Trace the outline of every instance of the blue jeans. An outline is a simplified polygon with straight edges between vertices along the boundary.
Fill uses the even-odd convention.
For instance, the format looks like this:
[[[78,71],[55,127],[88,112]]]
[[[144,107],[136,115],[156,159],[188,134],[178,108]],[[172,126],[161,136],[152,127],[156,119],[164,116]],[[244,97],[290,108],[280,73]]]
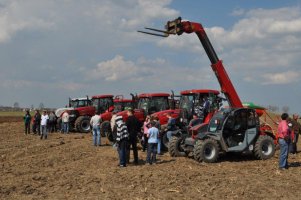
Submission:
[[[100,127],[98,126],[93,126],[93,142],[94,146],[100,146],[101,144],[100,129]]]
[[[63,125],[63,132],[65,133],[69,133],[69,122],[64,122]]]
[[[127,145],[128,145],[126,140],[123,140],[119,142],[118,145],[119,162],[120,167],[121,166],[124,166],[125,168],[127,161],[126,156],[127,158]]]
[[[47,138],[47,133],[48,135],[47,126],[46,125],[42,125],[40,126],[41,128],[41,138],[40,136],[41,140],[43,137],[43,135],[46,140]]]
[[[157,152],[159,154],[161,154],[161,138],[158,138]]]
[[[157,145],[157,143],[148,143],[147,154],[147,158],[146,162],[150,164],[155,163],[156,161]]]
[[[278,143],[279,141],[280,148],[279,163],[279,168],[287,168],[288,164],[287,162],[288,156],[288,151],[289,143],[284,140],[285,139],[279,138]]]

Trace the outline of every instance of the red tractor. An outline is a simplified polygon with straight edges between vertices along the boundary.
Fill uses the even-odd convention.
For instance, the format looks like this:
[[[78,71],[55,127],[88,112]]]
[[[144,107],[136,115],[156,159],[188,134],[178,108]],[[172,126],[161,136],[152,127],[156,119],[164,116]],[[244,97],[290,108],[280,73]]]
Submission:
[[[177,137],[183,134],[187,134],[187,127],[190,121],[196,113],[200,114],[200,120],[203,124],[203,122],[208,123],[214,113],[220,108],[221,104],[222,98],[217,95],[219,95],[219,91],[207,89],[194,89],[190,90],[181,91],[180,94],[179,107],[176,109],[172,109],[161,111],[151,115],[159,118],[162,129],[163,136],[161,141],[162,141],[163,148],[167,149],[169,145],[168,146],[169,141],[164,131],[168,122],[168,119],[166,115],[168,112],[173,118],[177,119],[177,126],[179,127],[179,131],[177,133]],[[207,113],[205,114],[203,111],[204,98],[208,98],[210,105]]]
[[[113,95],[94,95],[96,96],[92,96],[91,100],[92,104],[87,106],[75,108],[71,110],[68,110],[70,116],[69,121],[70,127],[81,133],[86,133],[90,132],[91,128],[90,127],[90,119],[96,112],[103,113],[105,112],[114,110],[114,108]]]
[[[147,29],[159,32],[164,34],[151,33],[142,31],[140,32],[158,36],[167,37],[172,34],[175,35],[180,35],[184,33],[196,33],[208,57],[211,62],[211,66],[219,82],[222,92],[225,96],[229,104],[229,108],[223,109],[214,114],[209,123],[204,123],[200,125],[197,134],[191,137],[187,137],[182,139],[174,138],[177,149],[186,154],[193,152],[194,157],[197,161],[212,162],[216,162],[221,152],[252,153],[259,159],[269,159],[275,154],[275,146],[274,141],[276,137],[270,132],[260,126],[259,116],[255,109],[251,108],[244,108],[238,95],[221,61],[218,57],[203,27],[200,23],[186,21],[182,21],[180,17],[172,21],[168,21],[165,27],[166,30],[160,30],[149,28]]]
[[[136,98],[132,93],[132,99],[126,99],[122,96],[124,95],[119,95],[115,96],[114,101],[114,111],[116,112],[120,112],[129,109],[133,109],[137,107],[137,103]],[[110,112],[105,112],[101,114],[102,123],[101,124],[101,133],[102,137],[107,137],[110,141],[114,140],[112,138],[110,122],[113,114],[110,110]]]
[[[134,111],[135,116],[139,121],[144,122],[145,119],[147,115],[150,115],[157,112],[170,109],[170,105],[169,100],[170,94],[166,93],[144,93],[139,95],[138,96],[138,103],[137,107]],[[126,111],[123,111],[116,114],[122,116],[124,121],[126,121],[128,117]]]

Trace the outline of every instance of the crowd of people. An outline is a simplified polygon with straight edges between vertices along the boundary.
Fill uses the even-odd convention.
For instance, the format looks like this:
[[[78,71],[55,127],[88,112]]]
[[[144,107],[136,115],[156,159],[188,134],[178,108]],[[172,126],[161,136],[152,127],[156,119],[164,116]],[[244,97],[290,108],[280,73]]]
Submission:
[[[45,110],[44,110],[41,115],[39,110],[35,110],[35,113],[33,117],[31,116],[29,111],[27,109],[25,116],[23,117],[25,126],[25,133],[26,135],[31,133],[31,129],[34,135],[36,135],[40,136],[40,139],[44,139],[43,138],[47,139],[48,135],[48,131],[52,133],[57,131],[57,119],[55,113],[52,111],[49,112]]]
[[[281,116],[281,120],[278,126],[278,141],[280,148],[279,164],[279,168],[280,170],[284,170],[288,169],[289,165],[288,160],[289,153],[290,153],[294,156],[297,152],[297,146],[299,134],[301,134],[301,126],[299,122],[298,121],[299,116],[295,113],[291,119],[287,113],[283,113]]]
[[[161,133],[160,135],[161,126],[158,118],[156,117],[147,116],[145,122],[142,123],[135,117],[133,109],[129,109],[127,112],[128,117],[125,123],[121,115],[120,117],[115,114],[118,112],[114,112],[111,121],[111,127],[115,137],[114,136],[115,143],[114,145],[117,149],[119,157],[119,167],[126,167],[130,160],[130,149],[132,149],[134,158],[133,164],[137,165],[139,164],[138,151],[137,145],[138,141],[138,137],[140,137],[142,142],[142,151],[147,150],[147,156],[146,163],[151,165],[156,163],[156,158],[157,154],[161,155]],[[57,124],[57,117],[53,111],[49,112],[45,110],[41,115],[39,110],[36,110],[34,116],[31,116],[29,111],[27,111],[24,117],[25,131],[25,135],[30,134],[30,130],[31,128],[34,135],[39,135],[41,139],[47,139],[49,132],[60,132],[65,134],[69,134],[69,115],[67,111],[62,114],[62,119],[61,124]],[[100,126],[102,121],[100,113],[95,113],[95,115],[91,117],[90,124],[93,137],[93,146],[101,146],[101,131]],[[168,115],[169,119],[170,129],[175,125],[170,115]]]
[[[137,165],[139,164],[137,144],[139,135],[142,142],[142,151],[147,151],[146,163],[150,165],[152,164],[156,164],[157,158],[157,154],[162,154],[161,147],[161,127],[159,119],[156,117],[147,116],[143,124],[136,118],[132,109],[128,109],[127,112],[128,117],[125,123],[122,116],[117,116],[115,111],[113,114],[110,125],[115,136],[114,138],[115,142],[114,146],[117,148],[119,159],[119,167],[126,167],[130,160],[130,149],[132,149],[134,158],[133,164]],[[296,113],[290,118],[286,112],[281,115],[281,120],[279,123],[277,132],[278,134],[278,143],[280,148],[279,165],[279,169],[282,170],[288,169],[289,166],[288,161],[288,156],[290,152],[293,155],[297,153],[297,146],[299,134],[301,134],[301,125],[298,121],[299,117]],[[33,117],[31,117],[30,112],[26,111],[24,118],[25,130],[25,135],[30,134],[30,128],[34,134],[40,135],[40,139],[47,139],[48,135],[48,132],[55,132],[59,131],[66,134],[69,133],[69,116],[68,112],[64,112],[62,116],[62,124],[60,124],[61,129],[57,130],[57,117],[53,111],[49,112],[45,111],[41,114],[37,109]],[[99,113],[95,113],[95,115],[91,118],[90,123],[93,135],[93,146],[101,146],[101,140],[100,125],[102,121]],[[176,129],[176,120],[169,114],[167,114],[168,121],[166,131],[167,137],[169,140]],[[190,122],[193,123],[198,119],[196,115]]]

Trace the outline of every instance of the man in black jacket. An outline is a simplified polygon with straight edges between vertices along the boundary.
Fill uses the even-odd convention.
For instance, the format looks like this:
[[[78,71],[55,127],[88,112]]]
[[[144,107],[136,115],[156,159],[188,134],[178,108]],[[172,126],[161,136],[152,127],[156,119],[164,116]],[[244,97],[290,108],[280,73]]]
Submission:
[[[130,158],[130,147],[132,147],[134,156],[134,164],[138,165],[138,158],[137,141],[137,136],[139,132],[141,129],[142,124],[134,115],[134,111],[131,109],[127,110],[128,118],[126,122],[126,124],[129,134],[129,145],[130,145],[128,149],[128,155],[127,162],[129,162]]]

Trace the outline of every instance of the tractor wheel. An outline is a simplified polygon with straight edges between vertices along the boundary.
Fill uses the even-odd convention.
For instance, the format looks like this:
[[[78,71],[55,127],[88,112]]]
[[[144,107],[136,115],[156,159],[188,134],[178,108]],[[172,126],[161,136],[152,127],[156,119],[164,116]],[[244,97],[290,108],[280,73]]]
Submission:
[[[275,145],[272,137],[271,137],[267,135],[260,135],[255,144],[254,150],[254,154],[257,159],[265,160],[270,158],[274,156],[275,152]]]
[[[162,149],[164,150],[168,150],[169,145],[169,141],[167,137],[167,133],[165,132],[162,137]]]
[[[186,154],[181,146],[183,144],[184,140],[184,138],[182,137],[172,137],[170,143],[169,141],[169,146],[168,150],[171,157],[181,157],[186,156]]]
[[[198,162],[202,162],[203,161],[207,163],[213,163],[217,161],[219,156],[219,152],[220,150],[219,145],[217,141],[211,138],[209,138],[207,139],[198,141],[194,148],[194,157]]]
[[[91,131],[90,122],[90,117],[88,116],[79,116],[75,121],[75,126],[77,131],[83,133],[89,133]]]
[[[107,137],[107,139],[111,142],[115,141],[114,140],[111,128],[110,123],[109,121],[106,121],[102,122],[100,126],[101,132],[101,136],[103,137]]]

